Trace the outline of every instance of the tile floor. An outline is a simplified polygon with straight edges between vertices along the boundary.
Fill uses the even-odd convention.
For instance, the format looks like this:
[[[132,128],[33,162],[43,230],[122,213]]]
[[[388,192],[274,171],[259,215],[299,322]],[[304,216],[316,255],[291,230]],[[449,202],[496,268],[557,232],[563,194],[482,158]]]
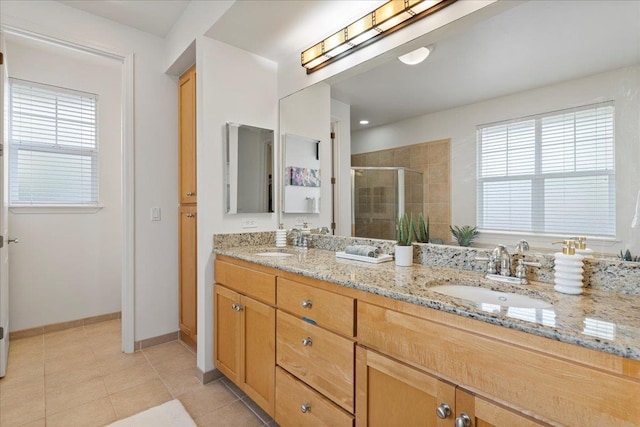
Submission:
[[[225,378],[203,385],[196,378],[196,357],[185,345],[176,341],[144,349],[133,354],[121,354],[120,319],[103,322],[29,338],[11,341],[7,375],[0,382],[0,427],[28,426],[67,427],[86,427],[103,426],[175,398],[180,400],[198,426],[237,426],[248,427],[277,426],[273,420]]]

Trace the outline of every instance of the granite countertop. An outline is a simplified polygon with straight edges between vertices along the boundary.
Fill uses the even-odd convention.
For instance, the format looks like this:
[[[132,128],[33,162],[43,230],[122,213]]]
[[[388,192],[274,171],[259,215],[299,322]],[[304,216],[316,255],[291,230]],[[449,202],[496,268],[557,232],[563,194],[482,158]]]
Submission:
[[[280,251],[270,246],[241,246],[214,250],[215,253],[333,283],[347,287],[459,315],[564,342],[640,361],[640,296],[625,295],[594,289],[585,289],[584,294],[578,296],[562,294],[554,291],[552,285],[533,281],[528,285],[513,285],[487,280],[479,273],[440,267],[431,267],[415,264],[411,267],[396,267],[393,262],[373,264],[336,258],[333,251],[314,249],[303,250],[290,247],[283,250],[294,256],[274,257],[261,256],[257,253]],[[433,292],[432,287],[446,284],[460,284],[483,287],[499,291],[516,293],[540,299],[552,304],[552,309],[531,309],[503,307],[491,304],[481,304]]]

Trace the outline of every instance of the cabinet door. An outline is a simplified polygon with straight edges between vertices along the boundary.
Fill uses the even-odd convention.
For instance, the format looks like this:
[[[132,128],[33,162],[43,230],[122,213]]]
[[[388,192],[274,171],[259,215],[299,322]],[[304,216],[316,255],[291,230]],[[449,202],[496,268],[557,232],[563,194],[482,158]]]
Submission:
[[[456,388],[456,406],[455,417],[463,417],[465,414],[471,422],[470,426],[477,427],[496,427],[507,426],[532,427],[547,426],[548,424],[534,420],[523,415],[500,406],[484,398],[479,397],[461,388]]]
[[[241,354],[242,349],[241,336],[242,313],[239,308],[240,306],[240,295],[216,283],[214,289],[214,315],[215,319],[214,330],[214,362],[216,367],[235,384],[240,385],[241,371]]]
[[[243,366],[243,389],[251,399],[273,417],[275,413],[275,332],[276,317],[274,308],[242,295],[241,302],[243,317],[243,328],[244,344],[243,353],[244,357]]]
[[[179,285],[180,313],[180,329],[182,333],[192,340],[195,346],[197,334],[197,249],[196,206],[181,206],[179,210],[180,221],[179,226],[179,267],[180,281]]]
[[[441,427],[453,425],[455,405],[455,387],[450,384],[373,351],[357,346],[356,351],[356,427],[373,426],[416,426]],[[441,403],[449,406],[451,412],[443,419],[439,418],[436,411]]]
[[[180,76],[179,85],[179,192],[180,190],[179,199],[181,204],[186,203],[197,203],[196,194],[196,74],[195,65]]]

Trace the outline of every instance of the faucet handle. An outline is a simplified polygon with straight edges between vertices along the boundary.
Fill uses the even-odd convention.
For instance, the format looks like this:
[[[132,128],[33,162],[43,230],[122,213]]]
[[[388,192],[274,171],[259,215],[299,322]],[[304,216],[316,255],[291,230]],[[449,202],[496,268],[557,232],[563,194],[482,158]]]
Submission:
[[[520,254],[524,254],[524,252],[529,250],[530,249],[530,245],[529,244],[526,240],[522,239],[516,244],[515,249],[516,253]]]

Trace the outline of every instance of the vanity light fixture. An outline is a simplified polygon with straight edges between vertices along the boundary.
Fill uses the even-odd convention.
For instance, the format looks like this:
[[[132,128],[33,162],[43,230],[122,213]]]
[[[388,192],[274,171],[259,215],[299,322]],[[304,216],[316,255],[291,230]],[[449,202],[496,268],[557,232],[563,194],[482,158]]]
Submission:
[[[397,58],[406,65],[416,65],[424,61],[429,55],[433,49],[432,45],[425,47],[421,47],[399,57]]]
[[[301,57],[301,64],[309,74],[349,54],[378,40],[383,37],[403,28],[408,25],[434,13],[455,2],[457,0],[390,0],[373,11],[302,52]]]

